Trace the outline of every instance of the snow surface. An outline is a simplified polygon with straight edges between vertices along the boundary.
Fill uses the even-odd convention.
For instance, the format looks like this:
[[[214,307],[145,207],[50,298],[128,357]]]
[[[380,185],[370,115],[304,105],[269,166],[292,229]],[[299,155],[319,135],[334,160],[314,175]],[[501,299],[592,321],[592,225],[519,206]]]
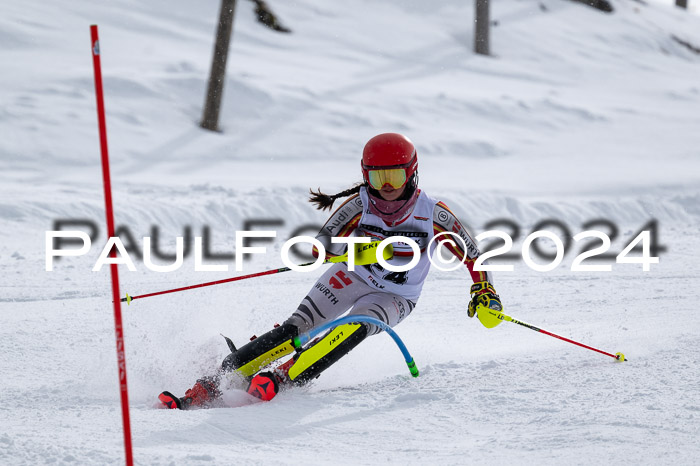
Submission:
[[[219,134],[198,129],[219,2],[162,1],[46,2],[31,0],[0,5],[0,159],[0,464],[112,464],[124,461],[109,275],[90,272],[104,241],[104,212],[88,25],[97,23],[100,31],[116,221],[138,239],[160,228],[162,250],[171,251],[187,225],[197,237],[209,225],[214,253],[232,252],[236,232],[250,219],[283,219],[278,238],[266,255],[246,262],[245,273],[280,267],[280,244],[300,225],[322,223],[325,217],[304,201],[309,186],[334,193],[360,180],[359,155],[366,140],[379,132],[400,131],[419,147],[421,187],[447,202],[477,235],[494,219],[510,219],[523,230],[513,249],[518,252],[525,235],[542,219],[559,219],[576,235],[589,220],[606,219],[620,229],[610,251],[617,254],[648,221],[657,219],[661,262],[645,274],[639,265],[613,264],[612,272],[573,273],[569,268],[581,246],[575,245],[553,272],[537,273],[516,258],[515,272],[495,274],[506,314],[609,352],[623,351],[631,361],[623,363],[506,322],[491,331],[466,317],[468,278],[465,273],[432,271],[414,314],[396,329],[415,358],[422,376],[412,380],[392,340],[382,334],[365,342],[309,387],[283,393],[270,403],[235,408],[177,412],[150,409],[156,395],[165,388],[181,394],[228,353],[220,332],[240,344],[288,317],[318,274],[290,273],[138,301],[123,309],[134,451],[137,464],[373,464],[390,463],[427,464],[697,464],[700,457],[700,325],[696,317],[700,286],[700,57],[673,40],[671,34],[700,46],[700,22],[694,2],[688,13],[665,4],[615,0],[613,15],[561,0],[493,2],[492,58],[471,54],[473,3],[458,1],[268,2],[293,34],[275,34],[256,23],[250,2],[238,2]],[[53,272],[45,272],[45,234],[57,219],[91,219],[102,228],[88,256],[58,260]],[[137,272],[121,271],[122,293],[138,294],[233,276],[233,260],[229,272],[195,273],[191,255],[179,271],[160,275],[136,260]]]

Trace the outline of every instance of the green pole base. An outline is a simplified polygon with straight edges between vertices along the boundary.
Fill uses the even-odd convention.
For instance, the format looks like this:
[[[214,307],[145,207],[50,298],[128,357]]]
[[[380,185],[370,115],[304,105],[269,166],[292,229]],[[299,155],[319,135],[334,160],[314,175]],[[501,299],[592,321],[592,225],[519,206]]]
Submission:
[[[415,364],[414,360],[413,359],[409,362],[407,362],[407,365],[411,373],[414,378],[419,376],[419,371]]]

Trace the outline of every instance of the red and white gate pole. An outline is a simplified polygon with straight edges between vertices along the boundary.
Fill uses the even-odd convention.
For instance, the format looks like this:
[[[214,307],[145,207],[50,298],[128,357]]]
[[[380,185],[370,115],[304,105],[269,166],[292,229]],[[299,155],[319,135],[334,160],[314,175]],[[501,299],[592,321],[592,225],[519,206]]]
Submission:
[[[114,223],[110,176],[104,105],[100,58],[100,51],[97,25],[90,25],[96,95],[103,178],[106,211],[106,217],[108,238],[114,237]],[[114,311],[116,345],[121,402],[126,462],[127,466],[133,466],[133,461],[128,396],[128,392],[121,307],[117,264],[112,263],[110,266]],[[110,257],[116,258],[115,249],[111,250]]]

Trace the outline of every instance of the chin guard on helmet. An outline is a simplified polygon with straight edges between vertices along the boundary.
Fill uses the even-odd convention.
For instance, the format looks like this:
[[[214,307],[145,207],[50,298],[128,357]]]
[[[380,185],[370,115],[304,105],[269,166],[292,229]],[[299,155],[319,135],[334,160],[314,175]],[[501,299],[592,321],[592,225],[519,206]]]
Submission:
[[[416,203],[419,192],[417,188],[417,174],[414,174],[406,185],[404,192],[398,199],[391,201],[386,200],[382,198],[380,192],[368,186],[367,192],[370,203],[369,208],[371,213],[380,217],[388,224],[393,224],[405,218],[411,213]]]

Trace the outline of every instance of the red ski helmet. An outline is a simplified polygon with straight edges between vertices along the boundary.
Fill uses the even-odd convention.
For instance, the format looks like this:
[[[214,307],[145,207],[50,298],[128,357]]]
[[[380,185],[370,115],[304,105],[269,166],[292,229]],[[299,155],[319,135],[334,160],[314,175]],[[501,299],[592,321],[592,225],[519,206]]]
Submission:
[[[370,139],[364,147],[362,161],[363,176],[366,183],[374,189],[379,190],[387,183],[398,189],[405,185],[411,177],[416,173],[418,164],[416,151],[412,142],[406,137],[397,133],[382,133]]]
[[[418,198],[417,179],[417,168],[418,164],[415,146],[407,137],[397,133],[382,133],[369,140],[365,146],[361,164],[370,202],[369,211],[381,218],[388,224],[392,225],[407,217],[413,209]],[[392,202],[381,197],[380,191],[387,183],[395,189],[405,188],[402,196]]]

